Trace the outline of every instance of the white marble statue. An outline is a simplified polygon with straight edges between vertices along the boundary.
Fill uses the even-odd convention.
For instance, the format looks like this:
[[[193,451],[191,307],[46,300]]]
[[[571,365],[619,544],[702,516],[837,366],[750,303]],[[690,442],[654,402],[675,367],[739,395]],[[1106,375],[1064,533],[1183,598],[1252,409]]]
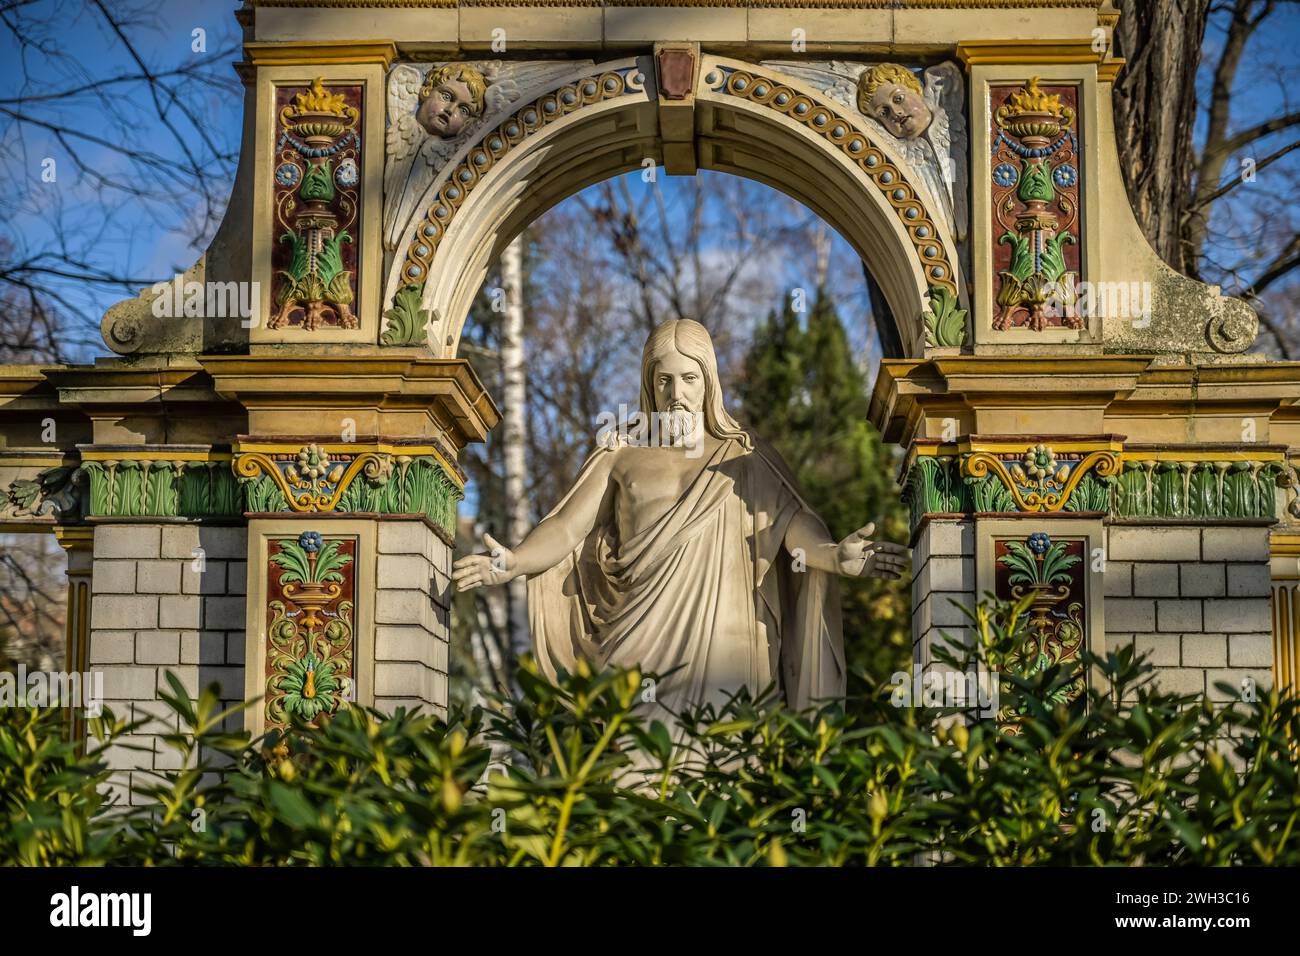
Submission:
[[[950,235],[959,243],[967,237],[968,217],[966,196],[967,142],[962,71],[950,61],[926,69],[920,78],[906,66],[890,63],[866,64],[847,61],[767,61],[762,64],[800,80],[859,113],[884,132],[942,206],[934,212],[941,216]]]
[[[529,618],[535,653],[544,672],[553,679],[559,667],[572,671],[580,656],[596,666],[635,667],[661,675],[655,705],[673,713],[707,702],[719,704],[743,685],[756,694],[775,680],[793,707],[844,695],[845,674],[837,575],[898,578],[909,557],[904,546],[873,540],[870,524],[837,543],[799,493],[790,470],[774,450],[731,418],[724,407],[712,341],[703,326],[693,320],[670,320],[657,327],[643,348],[641,396],[642,413],[657,414],[659,441],[613,438],[595,451],[560,504],[512,550],[483,535],[489,552],[456,560],[453,575],[458,590],[503,583],[523,574],[528,577]],[[651,715],[673,725],[661,710]]]

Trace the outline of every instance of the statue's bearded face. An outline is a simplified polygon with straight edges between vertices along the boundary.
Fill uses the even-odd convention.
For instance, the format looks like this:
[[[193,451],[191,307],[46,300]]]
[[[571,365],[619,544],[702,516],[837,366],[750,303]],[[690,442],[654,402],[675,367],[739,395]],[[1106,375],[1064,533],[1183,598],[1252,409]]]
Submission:
[[[421,104],[416,115],[417,122],[432,135],[447,139],[457,137],[473,114],[474,102],[469,86],[464,81],[448,79],[434,87],[427,98]]]
[[[661,355],[656,362],[652,382],[656,410],[662,417],[663,434],[670,444],[677,445],[690,438],[695,433],[695,425],[703,411],[706,389],[705,375],[699,363],[673,348]]]
[[[870,103],[870,115],[879,121],[895,136],[901,139],[913,139],[925,132],[932,120],[931,110],[921,95],[902,84],[884,83],[875,91]]]

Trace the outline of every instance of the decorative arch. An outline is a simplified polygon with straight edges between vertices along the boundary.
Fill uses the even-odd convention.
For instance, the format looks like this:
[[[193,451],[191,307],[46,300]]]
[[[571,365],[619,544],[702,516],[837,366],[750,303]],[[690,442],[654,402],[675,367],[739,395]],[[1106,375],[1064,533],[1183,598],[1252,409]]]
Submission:
[[[663,162],[653,64],[649,57],[632,57],[595,66],[522,106],[457,152],[443,178],[431,188],[432,200],[420,220],[408,227],[390,268],[385,297],[388,302],[406,285],[420,286],[422,305],[431,311],[430,345],[436,355],[454,356],[467,313],[492,261],[516,234],[554,205],[591,184],[640,168],[647,157]],[[957,251],[930,211],[936,201],[905,161],[875,137],[864,122],[814,90],[763,66],[705,55],[694,91],[696,165],[765,183],[804,204],[837,230],[865,261],[899,324],[899,337],[908,355],[921,355],[925,346],[924,312],[932,286],[960,298]]]

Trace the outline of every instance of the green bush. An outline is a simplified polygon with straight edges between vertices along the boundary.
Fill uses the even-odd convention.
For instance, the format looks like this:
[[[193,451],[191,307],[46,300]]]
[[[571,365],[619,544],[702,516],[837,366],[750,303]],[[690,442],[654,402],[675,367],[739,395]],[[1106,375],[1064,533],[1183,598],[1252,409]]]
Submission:
[[[1127,650],[1087,661],[1096,677],[1086,695],[1070,704],[1052,704],[1078,676],[1064,667],[1016,669],[1026,645],[1023,608],[989,604],[976,610],[974,647],[944,655],[947,665],[963,671],[974,659],[1001,669],[1001,714],[1013,716],[1017,734],[995,721],[948,709],[893,706],[889,685],[847,710],[837,704],[796,715],[776,704],[773,693],[684,716],[689,758],[684,764],[665,727],[637,715],[643,680],[636,672],[576,673],[554,686],[525,666],[520,701],[439,718],[401,711],[389,717],[361,708],[346,709],[317,727],[297,726],[282,738],[257,741],[223,730],[233,714],[220,711],[214,688],[192,702],[175,679],[167,699],[186,731],[166,738],[185,769],[158,773],[129,806],[105,800],[105,751],[132,728],[109,714],[95,720],[84,754],[63,739],[63,714],[13,707],[0,714],[0,859],[9,864],[220,865],[903,865],[922,862],[989,865],[1300,864],[1300,789],[1295,748],[1300,732],[1297,700],[1271,691],[1221,707],[1152,689],[1149,666]]]

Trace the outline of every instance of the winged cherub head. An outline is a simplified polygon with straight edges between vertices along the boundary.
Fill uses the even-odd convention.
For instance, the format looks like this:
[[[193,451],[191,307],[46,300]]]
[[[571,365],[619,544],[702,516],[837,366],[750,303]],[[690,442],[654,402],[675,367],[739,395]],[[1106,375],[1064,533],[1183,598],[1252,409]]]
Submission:
[[[879,121],[896,137],[906,140],[914,139],[922,135],[932,122],[933,114],[925,100],[920,82],[912,71],[898,64],[878,64],[863,72],[858,81],[857,101],[860,112]]]
[[[452,63],[430,70],[419,92],[419,105],[416,115],[417,122],[432,135],[445,139],[452,139],[459,135],[471,118],[483,115],[487,84],[482,74],[472,66]]]

